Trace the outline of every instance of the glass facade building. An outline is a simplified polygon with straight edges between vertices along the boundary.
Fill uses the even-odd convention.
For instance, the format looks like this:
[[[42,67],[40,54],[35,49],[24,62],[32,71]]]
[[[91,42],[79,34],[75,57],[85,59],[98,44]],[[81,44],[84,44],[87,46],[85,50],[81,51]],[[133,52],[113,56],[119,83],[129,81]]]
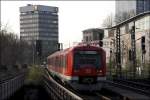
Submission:
[[[130,0],[132,1],[126,0],[116,0],[116,19],[117,21],[115,22],[120,23],[122,21],[123,21],[138,14],[145,12],[150,11],[150,0]]]
[[[148,11],[150,11],[150,0],[137,0],[136,3],[136,14],[142,13]]]
[[[42,56],[43,58],[47,57],[49,54],[57,50],[58,50],[58,16],[58,8],[56,7],[47,6],[39,5],[32,5],[28,4],[27,6],[21,7],[20,8],[20,39],[28,41],[28,43],[32,43],[32,44],[36,45],[36,41],[39,40],[40,40],[42,45],[41,44]]]

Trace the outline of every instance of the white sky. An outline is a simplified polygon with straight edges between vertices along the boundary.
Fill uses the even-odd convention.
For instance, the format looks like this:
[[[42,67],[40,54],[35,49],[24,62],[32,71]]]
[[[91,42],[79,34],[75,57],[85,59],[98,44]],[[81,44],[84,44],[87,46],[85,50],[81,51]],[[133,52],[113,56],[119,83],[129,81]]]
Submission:
[[[3,25],[4,25],[8,24],[8,28],[19,35],[20,34],[19,15],[19,7],[24,6],[25,6],[28,4],[43,5],[54,6],[59,7],[59,14],[58,12],[59,18],[59,42],[63,43],[65,48],[69,46],[69,43],[71,46],[73,42],[80,42],[82,39],[82,31],[89,28],[94,28],[101,27],[101,25],[103,21],[106,17],[108,15],[115,12],[115,1],[1,1],[1,20]]]

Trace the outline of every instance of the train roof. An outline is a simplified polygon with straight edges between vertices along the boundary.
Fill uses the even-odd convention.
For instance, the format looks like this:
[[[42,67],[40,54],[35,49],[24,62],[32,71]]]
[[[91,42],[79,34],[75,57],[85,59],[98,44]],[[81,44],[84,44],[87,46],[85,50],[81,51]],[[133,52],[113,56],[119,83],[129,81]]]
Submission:
[[[90,45],[78,45],[76,46],[72,46],[74,47],[67,48],[63,50],[57,51],[47,57],[47,58],[52,57],[58,55],[64,55],[69,52],[72,51],[77,48],[87,47],[88,46],[92,48],[98,48],[102,50],[103,51],[105,50],[103,48]]]

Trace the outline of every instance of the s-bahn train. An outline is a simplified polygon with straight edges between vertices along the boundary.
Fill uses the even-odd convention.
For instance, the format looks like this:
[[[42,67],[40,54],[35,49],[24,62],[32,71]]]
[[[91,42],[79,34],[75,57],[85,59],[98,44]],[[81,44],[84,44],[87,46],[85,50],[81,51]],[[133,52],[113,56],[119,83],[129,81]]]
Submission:
[[[53,76],[58,78],[63,82],[69,84],[73,89],[78,90],[83,90],[87,91],[89,90],[91,91],[100,90],[103,84],[103,80],[104,82],[106,79],[106,54],[104,50],[102,48],[88,45],[80,45],[73,47],[60,51],[58,51],[47,57],[48,65],[48,69]]]

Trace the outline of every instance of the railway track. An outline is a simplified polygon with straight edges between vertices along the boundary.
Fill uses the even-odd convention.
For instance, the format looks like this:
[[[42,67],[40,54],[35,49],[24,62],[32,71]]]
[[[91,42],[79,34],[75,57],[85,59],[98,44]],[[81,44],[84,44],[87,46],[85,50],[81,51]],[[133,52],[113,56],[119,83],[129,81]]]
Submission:
[[[92,92],[94,93],[89,93],[83,94],[83,93],[78,95],[80,95],[81,98],[82,96],[83,100],[113,100],[111,98],[104,95],[99,92]]]
[[[110,83],[113,84],[114,84],[127,89],[138,92],[145,95],[150,96],[150,85],[142,83],[130,81],[128,80],[116,79],[118,80],[114,80],[114,81]]]
[[[139,79],[135,80],[128,80],[131,81],[139,83],[148,84],[149,86],[150,82],[150,79]]]
[[[130,84],[130,83],[140,87],[140,88],[149,89],[150,91],[150,84],[149,84],[145,82],[140,82],[127,80],[121,80],[124,81]]]
[[[76,91],[70,88],[66,87],[61,84],[59,84],[61,83],[56,81],[49,75],[49,71],[48,73],[46,69],[46,71],[47,75],[45,76],[44,77],[44,86],[52,98],[54,100],[112,100],[114,99],[110,98],[112,96],[107,96],[105,92],[105,96],[103,92],[103,95],[100,91],[96,92],[88,92],[80,91]]]

